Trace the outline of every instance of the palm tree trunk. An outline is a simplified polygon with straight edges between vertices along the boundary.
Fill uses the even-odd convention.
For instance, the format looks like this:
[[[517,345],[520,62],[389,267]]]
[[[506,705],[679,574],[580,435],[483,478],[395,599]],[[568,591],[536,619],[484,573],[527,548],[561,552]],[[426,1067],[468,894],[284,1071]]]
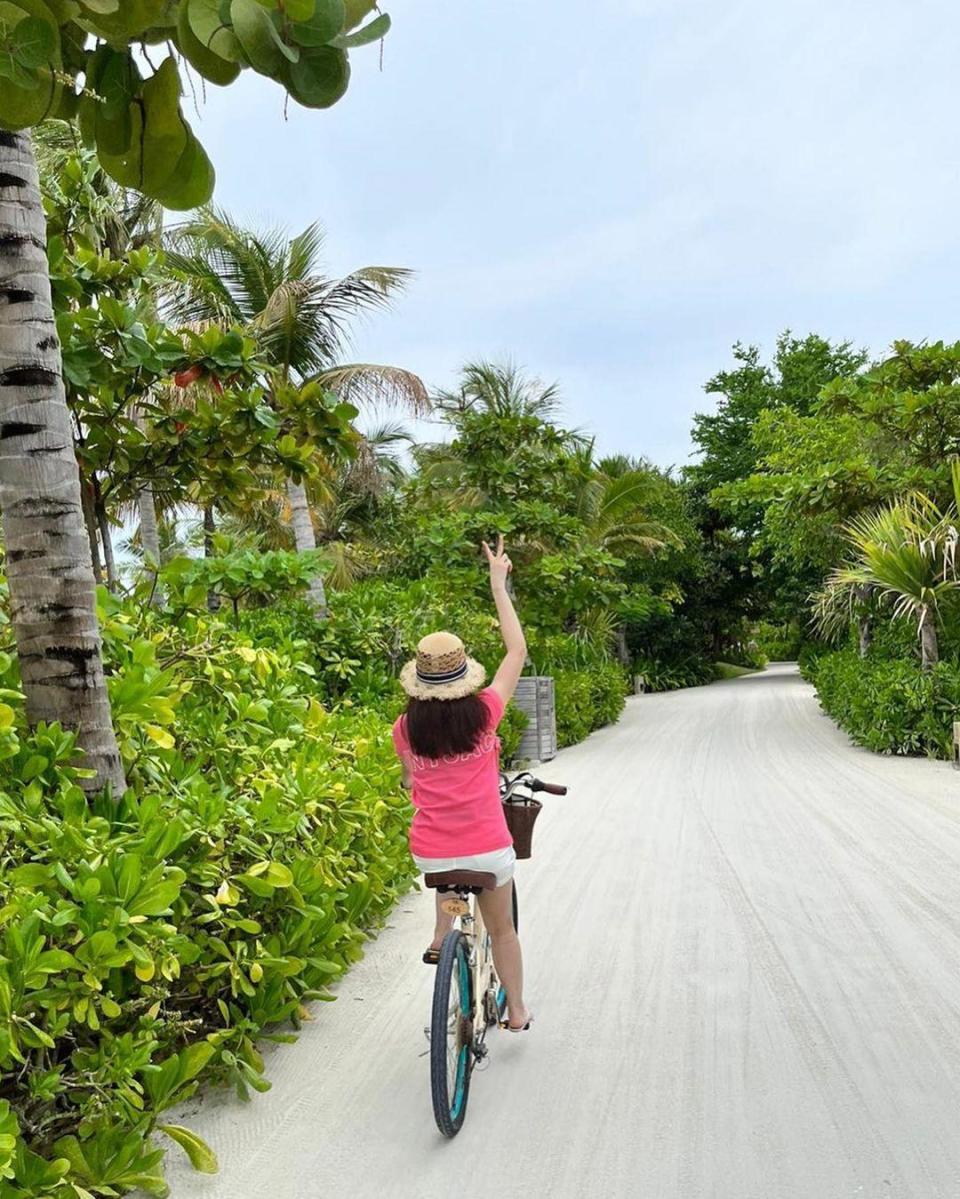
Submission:
[[[81,479],[81,496],[83,516],[87,534],[95,585],[99,585],[103,578],[103,572],[99,550],[99,541],[96,518],[94,510],[93,493],[92,485]]]
[[[204,555],[207,559],[214,557],[214,549],[213,538],[216,531],[216,522],[214,506],[209,504],[204,507],[203,515],[204,535]],[[211,589],[207,596],[207,606],[209,612],[214,613],[219,611],[221,604],[221,597]]]
[[[145,484],[140,490],[138,501],[140,520],[140,537],[147,573],[153,584],[148,601],[153,607],[162,605],[163,597],[158,582],[158,574],[161,558],[161,553],[155,501],[152,484]]]
[[[12,617],[29,722],[57,722],[74,730],[94,776],[81,782],[92,794],[109,785],[115,796],[125,790],[125,778],[112,725],[96,615],[93,570],[53,312],[45,248],[45,226],[36,165],[29,134],[0,131],[0,496]]]
[[[299,553],[316,549],[316,539],[304,485],[288,480],[287,485],[288,497],[291,509],[291,522],[296,548]],[[308,587],[307,599],[319,621],[327,618],[328,609],[323,578],[319,575],[312,578]]]
[[[872,641],[872,621],[870,613],[861,609],[857,622],[858,626],[858,639],[859,657],[867,658]],[[856,587],[856,596],[861,605],[866,606],[870,597],[870,588],[866,584]]]
[[[922,611],[920,626],[921,652],[921,663],[923,671],[928,671],[934,667],[939,660],[938,638],[934,615],[930,608],[925,606]]]
[[[109,519],[98,482],[95,478],[94,487],[96,518],[103,550],[107,585],[112,592],[117,590],[117,574]]]
[[[626,628],[622,624],[618,626],[616,634],[616,645],[618,658],[621,665],[628,670],[631,664],[631,659],[627,642]]]

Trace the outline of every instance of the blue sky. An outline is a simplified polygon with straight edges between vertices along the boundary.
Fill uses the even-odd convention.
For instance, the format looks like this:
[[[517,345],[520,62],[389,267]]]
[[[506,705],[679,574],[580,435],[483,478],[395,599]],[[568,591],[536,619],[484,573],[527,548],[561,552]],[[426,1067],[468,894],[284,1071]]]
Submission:
[[[664,466],[688,461],[690,414],[709,405],[701,385],[729,361],[729,346],[737,339],[769,348],[782,328],[846,338],[879,352],[895,337],[956,338],[958,211],[960,9],[945,3],[838,0],[593,0],[593,4],[397,0],[380,72],[376,46],[352,53],[353,79],[346,98],[328,112],[284,111],[281,89],[248,73],[226,92],[210,87],[198,129],[220,173],[216,201],[246,219],[298,228],[317,218],[327,227],[329,269],[339,274],[364,264],[405,265],[419,273],[395,311],[358,328],[353,357],[407,366],[432,385],[449,386],[464,359],[510,356],[544,379],[560,381],[569,423],[595,431],[600,449],[645,454]]]

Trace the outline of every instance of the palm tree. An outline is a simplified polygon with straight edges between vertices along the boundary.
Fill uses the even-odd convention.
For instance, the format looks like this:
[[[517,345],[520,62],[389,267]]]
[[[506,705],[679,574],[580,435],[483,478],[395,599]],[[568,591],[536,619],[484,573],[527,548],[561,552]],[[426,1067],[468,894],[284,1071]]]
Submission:
[[[29,132],[0,131],[0,305],[4,315],[0,354],[0,494],[11,610],[29,721],[58,722],[77,731],[78,743],[94,775],[83,783],[92,793],[109,785],[117,797],[125,788],[124,774],[111,721],[95,607],[95,581],[54,316],[46,254],[46,229],[37,168]]]
[[[942,512],[929,497],[914,493],[854,519],[847,527],[846,536],[853,554],[851,562],[833,571],[820,593],[813,597],[814,622],[823,634],[833,636],[849,622],[855,604],[862,601],[866,588],[875,595],[879,604],[891,606],[894,619],[911,618],[917,621],[923,671],[931,670],[939,658],[938,622],[943,601],[960,587],[955,563],[960,535],[957,528],[957,503]],[[960,474],[956,463],[953,468],[955,494],[960,492]]]
[[[528,377],[520,367],[511,361],[501,364],[480,360],[466,364],[462,369],[460,385],[456,391],[442,391],[435,397],[435,407],[441,411],[450,414],[480,409],[499,416],[533,416],[548,422],[557,415],[560,405],[559,389],[557,384],[544,385],[539,379]]]
[[[650,469],[630,463],[628,459],[601,460],[597,465],[592,464],[592,443],[579,452],[585,469],[578,472],[582,481],[574,512],[584,523],[586,543],[619,554],[637,552],[652,553],[665,547],[682,548],[683,543],[676,533],[663,523],[650,518],[646,510],[655,496],[660,481]]]
[[[170,233],[170,262],[180,281],[167,300],[173,313],[184,321],[211,320],[246,325],[256,331],[264,354],[281,384],[317,383],[355,404],[399,404],[416,413],[429,407],[426,389],[418,376],[402,368],[372,363],[344,363],[342,359],[352,321],[360,314],[385,308],[404,287],[412,274],[404,268],[366,266],[338,280],[323,273],[319,262],[325,236],[316,222],[289,240],[282,228],[259,232],[245,229],[223,211],[210,206]],[[298,551],[316,549],[316,532],[304,483],[287,482],[290,523]],[[316,578],[308,593],[318,616],[326,616],[327,606],[323,578]]]

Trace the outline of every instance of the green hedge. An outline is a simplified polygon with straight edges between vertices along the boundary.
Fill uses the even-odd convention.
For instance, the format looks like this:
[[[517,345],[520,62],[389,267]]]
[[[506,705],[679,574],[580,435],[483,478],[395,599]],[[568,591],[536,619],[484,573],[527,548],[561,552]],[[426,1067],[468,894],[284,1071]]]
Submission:
[[[585,671],[559,671],[555,676],[555,696],[558,746],[562,748],[583,740],[591,731],[614,722],[623,710],[626,694],[626,681],[623,671],[614,664],[610,663]]]
[[[123,803],[88,803],[77,784],[72,737],[55,727],[26,732],[11,656],[0,661],[6,687],[0,707],[0,835],[2,842],[0,965],[0,1196],[116,1195],[134,1187],[161,1196],[163,1151],[176,1139],[201,1167],[211,1167],[209,1151],[185,1129],[163,1130],[165,1109],[186,1099],[206,1077],[229,1081],[241,1095],[267,1088],[256,1043],[265,1031],[299,1019],[304,1001],[327,996],[326,987],[362,955],[366,935],[413,881],[406,834],[409,813],[386,723],[375,713],[329,710],[319,702],[309,665],[251,643],[220,622],[192,617],[174,626],[110,606],[102,613],[115,718],[132,792]]]
[[[714,681],[718,676],[713,664],[697,657],[689,657],[668,663],[656,659],[640,658],[635,661],[634,672],[644,676],[648,691],[659,692],[701,685]]]
[[[926,675],[914,661],[877,658],[861,659],[853,649],[807,656],[802,664],[803,673],[816,687],[821,706],[858,744],[880,753],[948,758],[952,757],[952,723],[960,706],[960,667],[950,662],[942,662]]]

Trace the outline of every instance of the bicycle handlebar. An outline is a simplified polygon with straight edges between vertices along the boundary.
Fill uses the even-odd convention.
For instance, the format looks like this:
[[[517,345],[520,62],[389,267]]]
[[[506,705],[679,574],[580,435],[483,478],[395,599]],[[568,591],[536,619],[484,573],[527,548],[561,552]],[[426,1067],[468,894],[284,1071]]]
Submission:
[[[555,795],[567,795],[567,787],[562,785],[549,783],[534,779],[531,785],[531,790],[535,792],[540,791]]]
[[[526,787],[531,793],[542,792],[560,796],[567,794],[567,787],[558,784],[548,783],[538,779],[528,772],[524,772],[515,776],[511,779],[505,773],[501,775],[501,791],[505,798],[509,799],[516,787]]]

